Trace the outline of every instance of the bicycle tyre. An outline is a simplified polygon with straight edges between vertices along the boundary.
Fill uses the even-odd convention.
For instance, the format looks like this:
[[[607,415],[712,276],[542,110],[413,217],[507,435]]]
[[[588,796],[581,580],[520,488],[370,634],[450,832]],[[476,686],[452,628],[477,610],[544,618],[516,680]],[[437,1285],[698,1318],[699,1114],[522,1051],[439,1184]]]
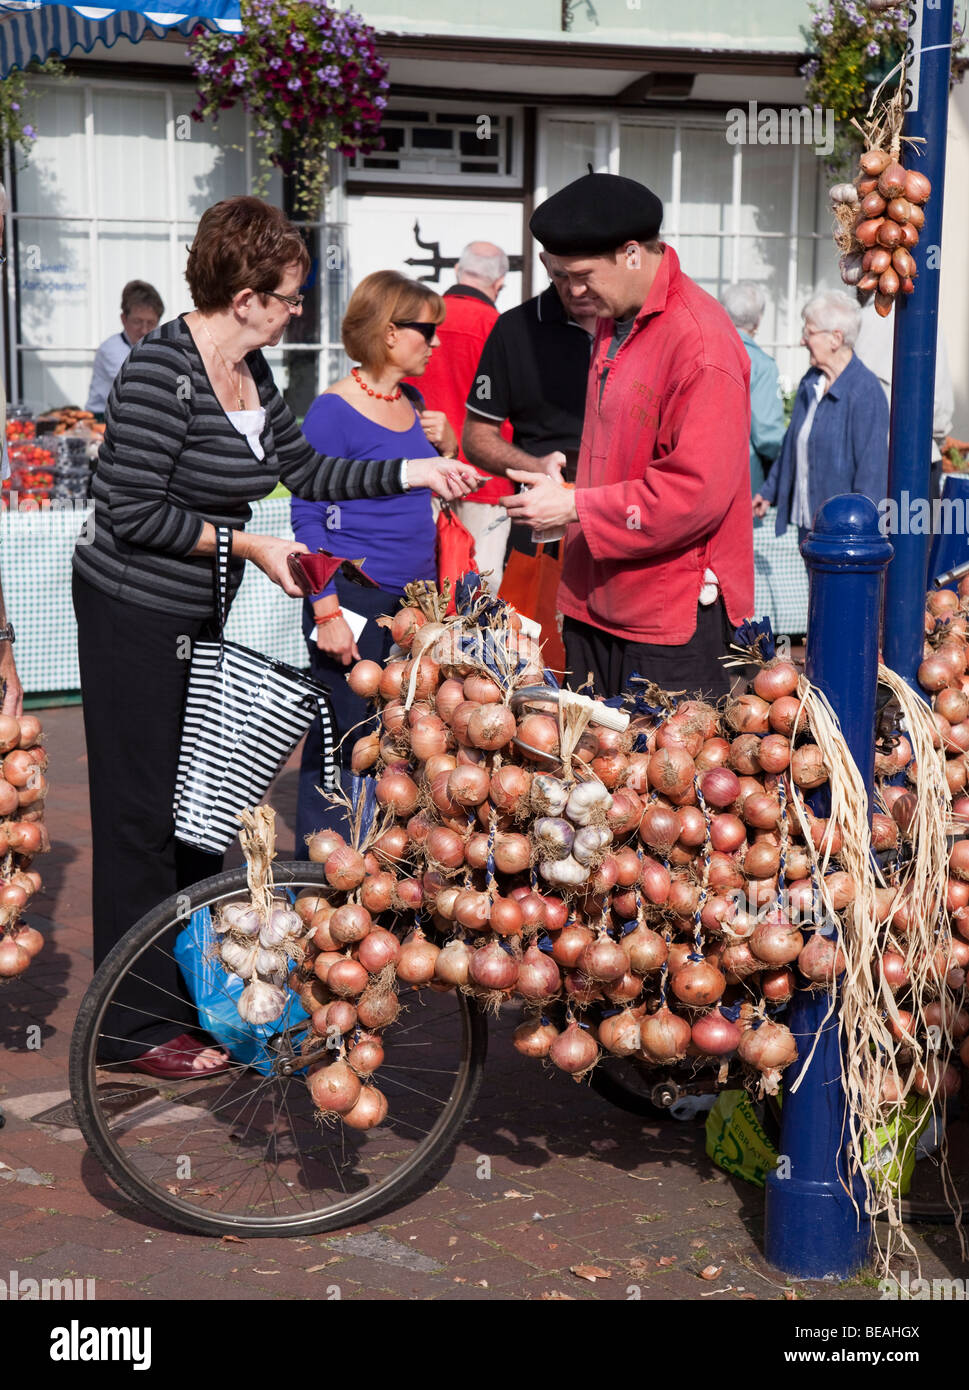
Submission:
[[[88,1146],[115,1184],[131,1199],[177,1226],[205,1235],[243,1234],[250,1237],[308,1235],[348,1227],[397,1205],[452,1144],[479,1091],[487,1048],[486,1022],[479,1008],[463,994],[426,992],[420,1003],[431,1007],[458,1053],[450,1093],[442,1095],[447,1082],[424,1083],[441,1087],[440,1098],[415,1090],[440,1107],[429,1130],[392,1169],[361,1191],[346,1193],[318,1209],[281,1214],[266,1215],[248,1211],[229,1213],[188,1201],[176,1184],[150,1181],[131,1153],[144,1155],[144,1149],[128,1149],[121,1141],[138,1110],[109,1114],[99,1101],[97,1048],[106,1009],[118,996],[127,973],[185,924],[191,914],[222,899],[248,894],[245,868],[223,872],[171,897],[136,923],[116,945],[96,973],[82,1001],[73,1034],[70,1057],[70,1089],[79,1128]],[[302,862],[273,864],[276,892],[328,887],[320,864]],[[385,1124],[365,1133],[350,1132],[338,1122],[334,1131],[342,1148],[349,1140],[361,1144],[382,1131],[404,1148],[408,1136],[398,1133],[404,1122],[395,1120],[393,1106]],[[197,1094],[184,1083],[161,1082],[140,1074],[137,1079],[159,1092],[181,1085],[173,1112],[178,1115]],[[240,1066],[231,1072],[189,1082],[200,1092],[235,1087],[245,1068]],[[212,1131],[220,1109],[226,1112],[218,1121],[224,1128],[232,1122],[228,1100],[210,1110],[198,1101]],[[398,1023],[385,1030],[388,1065],[394,1060],[394,1040],[415,1030]],[[414,1090],[390,1073],[408,1071],[406,1065],[379,1069],[377,1083]],[[298,1076],[286,1075],[282,1107],[272,1115],[292,1117],[287,1091]],[[293,1098],[301,1113],[310,1096],[301,1080]],[[155,1117],[147,1146],[168,1134]],[[281,1148],[275,1131],[267,1142],[279,1169]],[[417,1069],[418,1074],[451,1075],[446,1068]],[[272,1080],[264,1077],[249,1096],[258,1095]],[[252,1110],[265,1110],[269,1097],[262,1095]],[[412,1041],[403,1047],[424,1048],[433,1044]],[[302,1152],[299,1167],[306,1173]]]

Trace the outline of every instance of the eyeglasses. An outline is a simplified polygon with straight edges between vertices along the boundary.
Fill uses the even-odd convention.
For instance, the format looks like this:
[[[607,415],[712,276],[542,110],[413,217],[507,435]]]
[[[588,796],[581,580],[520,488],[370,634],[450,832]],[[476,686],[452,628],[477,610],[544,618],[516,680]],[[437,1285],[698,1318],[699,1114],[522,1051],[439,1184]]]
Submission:
[[[831,333],[836,330],[818,329],[809,329],[805,327],[802,333],[802,338],[810,338],[819,334],[826,333]]]
[[[301,308],[304,302],[304,295],[287,296],[271,291],[265,291],[264,293],[284,303],[292,310],[296,310]]]
[[[420,321],[395,321],[394,326],[401,328],[409,328],[421,334],[421,335],[429,345],[436,334],[438,325],[432,322]]]

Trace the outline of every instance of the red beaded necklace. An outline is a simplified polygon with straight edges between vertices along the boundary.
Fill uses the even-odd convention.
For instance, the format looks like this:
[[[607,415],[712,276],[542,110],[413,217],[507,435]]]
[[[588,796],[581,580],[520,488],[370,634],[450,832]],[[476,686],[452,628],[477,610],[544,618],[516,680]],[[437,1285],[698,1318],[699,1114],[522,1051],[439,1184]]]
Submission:
[[[351,370],[351,375],[356,382],[369,396],[379,400],[390,402],[394,402],[400,399],[402,394],[399,384],[394,393],[388,394],[381,393],[366,385],[361,376],[358,368],[354,367]]]

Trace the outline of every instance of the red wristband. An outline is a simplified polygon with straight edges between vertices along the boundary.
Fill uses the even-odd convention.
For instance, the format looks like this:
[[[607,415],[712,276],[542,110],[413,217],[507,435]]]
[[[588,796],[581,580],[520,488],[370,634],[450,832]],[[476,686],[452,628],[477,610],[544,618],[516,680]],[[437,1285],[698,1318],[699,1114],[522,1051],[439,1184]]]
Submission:
[[[342,618],[343,614],[341,608],[337,610],[321,617],[315,618],[314,624],[317,628],[337,618]]]

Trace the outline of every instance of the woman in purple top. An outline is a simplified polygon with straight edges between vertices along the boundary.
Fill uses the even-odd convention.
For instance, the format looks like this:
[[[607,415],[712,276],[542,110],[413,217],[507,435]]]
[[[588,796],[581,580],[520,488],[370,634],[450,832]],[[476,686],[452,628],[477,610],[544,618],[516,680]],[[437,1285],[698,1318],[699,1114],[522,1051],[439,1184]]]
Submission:
[[[359,658],[384,662],[392,644],[391,635],[374,620],[397,609],[406,585],[415,580],[436,580],[436,528],[429,491],[422,489],[399,496],[338,503],[316,503],[293,498],[291,512],[295,537],[312,551],[320,549],[363,563],[364,572],[380,587],[371,589],[352,584],[339,575],[304,604],[303,624],[309,650],[311,673],[330,688],[339,737],[347,736],[341,750],[342,768],[349,774],[351,747],[364,730],[349,732],[368,717],[368,704],[350,691],[345,680],[346,669]],[[361,459],[393,457],[457,457],[457,439],[443,412],[426,411],[417,392],[400,387],[402,378],[421,376],[438,341],[435,328],[445,319],[445,303],[432,289],[389,270],[368,275],[352,294],[342,326],[342,341],[349,356],[361,364],[314,401],[301,428],[314,447],[326,442],[328,453]],[[318,719],[308,732],[300,765],[296,857],[306,857],[305,837],[321,827],[345,828],[342,810],[324,801],[319,792],[321,731]],[[367,619],[356,641],[343,610]]]

